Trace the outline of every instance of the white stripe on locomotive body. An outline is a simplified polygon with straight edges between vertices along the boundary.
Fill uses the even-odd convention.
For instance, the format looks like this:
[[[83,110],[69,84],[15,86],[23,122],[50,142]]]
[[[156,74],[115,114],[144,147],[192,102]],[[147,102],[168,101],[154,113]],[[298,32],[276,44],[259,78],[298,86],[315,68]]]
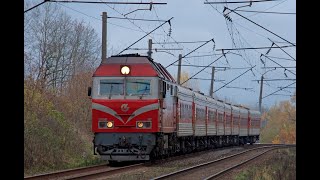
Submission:
[[[116,118],[123,123],[124,123],[123,119],[119,116],[116,116],[117,113],[112,109],[106,106],[96,103],[92,103],[92,109],[98,110],[102,112],[104,112],[111,115],[115,118]]]
[[[134,116],[130,116],[126,122],[125,123],[121,117],[122,116],[117,115],[117,113],[112,109],[106,106],[96,103],[92,103],[92,109],[98,110],[102,112],[104,112],[111,115],[115,118],[116,118],[123,123],[126,124],[131,120],[137,116],[141,114],[149,111],[158,109],[159,108],[159,104],[157,103],[147,105],[140,108],[133,112]]]
[[[147,105],[138,109],[131,114],[134,114],[134,116],[130,116],[127,121],[126,123],[127,123],[134,118],[139,115],[148,111],[157,110],[159,108],[159,104],[158,103],[154,103],[154,104]]]

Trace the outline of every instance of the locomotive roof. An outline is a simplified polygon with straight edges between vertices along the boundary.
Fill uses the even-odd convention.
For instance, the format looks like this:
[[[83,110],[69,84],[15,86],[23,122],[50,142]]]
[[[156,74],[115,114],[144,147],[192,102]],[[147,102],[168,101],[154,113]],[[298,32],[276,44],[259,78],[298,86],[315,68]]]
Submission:
[[[142,56],[138,54],[122,54],[124,55],[120,55],[112,56],[101,62],[101,63],[93,75],[94,76],[123,76],[120,72],[120,67],[124,65],[129,65],[131,69],[131,73],[130,71],[131,76],[157,76],[161,78],[169,81],[175,83],[174,79],[171,75],[160,63],[154,62],[152,58],[150,58],[147,56]]]

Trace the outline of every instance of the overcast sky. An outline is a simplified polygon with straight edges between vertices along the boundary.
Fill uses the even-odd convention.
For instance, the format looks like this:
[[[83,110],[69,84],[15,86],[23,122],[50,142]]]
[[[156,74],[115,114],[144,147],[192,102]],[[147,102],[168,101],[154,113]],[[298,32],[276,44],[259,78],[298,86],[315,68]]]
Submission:
[[[217,4],[211,5],[203,3],[207,0],[156,0],[155,2],[166,2],[168,5],[153,5],[151,10],[140,10],[130,13],[137,9],[148,9],[151,5],[117,5],[95,4],[58,3],[60,7],[74,18],[88,22],[97,32],[101,37],[101,18],[102,12],[107,12],[109,17],[125,17],[124,14],[131,13],[125,16],[131,18],[138,18],[167,20],[173,17],[171,21],[171,33],[168,37],[170,27],[167,23],[136,44],[131,48],[148,48],[148,39],[152,38],[154,43],[168,42],[203,41],[214,39],[215,43],[210,42],[188,56],[197,56],[215,54],[221,54],[221,49],[252,47],[269,47],[273,44],[268,38],[280,46],[290,46],[285,40],[296,44],[296,14],[282,14],[260,13],[238,11],[236,12],[246,17],[283,38],[278,37],[236,14],[231,12],[229,16],[233,22],[226,20],[222,13],[225,6],[232,9],[249,4]],[[255,50],[246,50],[230,51],[242,55],[227,54],[212,65],[219,67],[225,67],[238,68],[255,66],[255,68],[232,82],[226,87],[253,88],[248,90],[232,88],[223,88],[217,91],[216,95],[222,99],[228,98],[233,102],[253,106],[258,104],[260,85],[256,80],[260,79],[262,74],[269,70],[264,68],[260,58],[261,54],[266,54],[269,49],[259,49]],[[108,48],[107,56],[115,55],[155,28],[164,22],[136,21],[108,18],[107,36]],[[177,60],[179,54],[185,55],[202,44],[204,42],[188,44],[153,44],[153,48],[180,49],[183,50],[168,50],[164,52],[153,52],[152,56],[156,62],[166,66]],[[277,12],[296,13],[296,2],[292,0],[277,0],[279,1],[253,3],[250,7],[237,8],[239,10]],[[279,67],[278,63],[285,67],[295,67],[297,62],[290,58],[296,59],[296,47],[291,47],[283,48],[289,55],[285,53],[280,49],[273,48],[268,54],[275,62],[262,57],[266,67]],[[287,88],[271,96],[264,98],[262,104],[269,107],[283,100],[289,100],[296,88]],[[295,68],[289,68],[285,71],[280,67],[265,74],[265,79],[295,79]],[[266,81],[263,87],[263,97],[268,95],[296,81],[287,80],[283,81]],[[248,69],[231,69],[223,71],[216,71],[215,78],[227,83]],[[181,64],[208,65],[221,55],[184,58]],[[209,94],[210,80],[198,80],[202,92]],[[196,76],[196,78],[211,78],[211,68],[207,68]],[[191,76],[203,68],[183,66],[181,70],[189,72]],[[139,53],[146,56],[146,50],[128,50],[122,53]],[[177,66],[170,66],[167,70],[176,77]],[[214,91],[225,85],[222,82],[214,82]],[[43,2],[38,0],[27,0],[32,4]],[[124,0],[120,2],[141,2],[137,0]],[[208,2],[227,2],[224,0],[212,0]],[[151,2],[147,0],[142,2]]]

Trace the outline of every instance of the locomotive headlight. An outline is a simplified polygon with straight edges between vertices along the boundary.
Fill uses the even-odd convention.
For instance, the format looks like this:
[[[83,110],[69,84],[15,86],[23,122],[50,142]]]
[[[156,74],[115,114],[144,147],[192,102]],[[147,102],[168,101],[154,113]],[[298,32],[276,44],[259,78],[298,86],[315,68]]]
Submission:
[[[121,74],[126,75],[130,73],[130,68],[127,66],[122,66],[121,69]]]
[[[143,127],[143,122],[138,122],[137,125],[140,129],[141,128]]]
[[[112,128],[113,126],[113,122],[109,121],[108,123],[107,121],[107,126],[108,128]]]

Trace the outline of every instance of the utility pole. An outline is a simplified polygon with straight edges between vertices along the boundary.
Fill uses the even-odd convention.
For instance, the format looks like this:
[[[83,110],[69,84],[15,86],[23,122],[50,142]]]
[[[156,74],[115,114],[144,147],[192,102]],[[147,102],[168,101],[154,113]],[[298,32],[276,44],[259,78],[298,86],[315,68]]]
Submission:
[[[214,85],[213,87],[214,81],[214,76],[215,68],[213,65],[212,70],[212,75],[211,80],[210,91],[210,95],[213,99],[213,89]]]
[[[152,54],[152,39],[149,39],[148,42],[148,52],[147,53],[149,58],[153,57],[151,56]]]
[[[182,54],[179,54],[178,68],[177,81],[177,82],[180,86],[181,81],[180,83],[181,75],[181,66]]]
[[[259,110],[261,113],[262,108],[261,110],[262,98],[263,84],[263,78],[264,78],[262,74],[261,79],[260,90],[259,103]]]
[[[102,63],[106,61],[107,57],[107,12],[103,12],[102,17]]]

